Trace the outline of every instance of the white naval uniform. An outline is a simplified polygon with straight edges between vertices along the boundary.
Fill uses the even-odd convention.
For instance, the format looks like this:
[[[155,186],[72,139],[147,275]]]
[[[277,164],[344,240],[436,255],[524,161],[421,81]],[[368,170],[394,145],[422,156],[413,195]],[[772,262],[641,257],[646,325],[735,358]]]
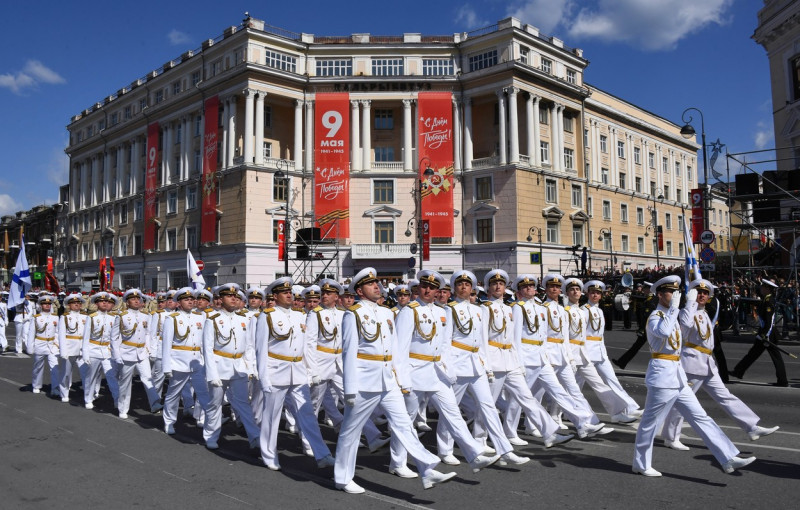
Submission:
[[[493,399],[487,376],[486,340],[483,334],[482,316],[487,312],[480,307],[470,303],[468,299],[458,299],[449,303],[446,309],[447,314],[443,342],[443,358],[448,368],[448,372],[457,379],[452,386],[456,401],[460,404],[465,394],[469,390],[478,417],[485,425],[489,436],[498,454],[502,455],[514,451],[505,434]],[[441,420],[437,426],[437,443],[439,456],[452,455],[454,442],[449,429]]]
[[[161,398],[165,377],[165,372],[162,366],[162,353],[163,349],[162,344],[163,330],[166,318],[171,312],[165,309],[160,309],[148,316],[150,323],[149,331],[150,331],[148,347],[149,361],[151,365],[151,379],[159,399]]]
[[[208,316],[203,328],[203,352],[205,360],[206,378],[208,382],[219,381],[223,384],[219,387],[210,384],[209,391],[211,399],[206,415],[203,434],[207,444],[218,442],[221,427],[223,398],[226,390],[230,389],[228,396],[232,409],[243,423],[249,440],[254,442],[259,436],[259,430],[255,422],[248,398],[248,378],[257,375],[253,343],[254,339],[253,330],[247,322],[247,316],[242,312],[230,312],[222,309]]]
[[[667,308],[659,305],[647,320],[646,332],[651,351],[651,359],[647,369],[645,380],[647,391],[645,407],[636,435],[633,463],[634,470],[644,471],[652,467],[652,452],[655,435],[673,405],[692,426],[721,465],[738,455],[739,451],[714,421],[707,415],[689,386],[685,372],[679,360],[682,342],[677,308]]]
[[[32,318],[35,312],[35,305],[28,299],[26,299],[15,307],[15,315],[14,319],[16,339],[16,353],[22,353],[24,345],[28,337],[28,332]]]
[[[83,383],[84,399],[86,404],[92,404],[95,397],[95,390],[99,387],[101,375],[105,375],[106,380],[116,406],[119,395],[119,388],[117,374],[117,368],[111,357],[111,339],[114,317],[106,312],[97,311],[89,315],[85,326],[82,344],[82,357],[87,366]]]
[[[187,312],[182,310],[169,315],[165,320],[162,336],[162,367],[165,374],[171,372],[172,374],[164,401],[163,415],[165,426],[173,425],[177,420],[177,413],[180,399],[187,382],[193,387],[197,401],[204,412],[208,411],[210,399],[202,349],[203,345],[203,327],[206,317],[205,313],[199,311]],[[188,403],[184,399],[184,407]]]
[[[32,386],[34,390],[40,390],[43,382],[44,365],[46,361],[50,369],[51,395],[58,395],[58,344],[57,340],[58,317],[51,313],[40,313],[34,315],[29,328],[26,343],[27,352],[33,357]]]
[[[73,364],[77,365],[82,382],[85,378],[87,366],[81,356],[82,343],[84,330],[89,316],[79,311],[70,311],[59,318],[58,334],[59,358],[59,391],[62,399],[68,399],[72,380]]]
[[[148,346],[151,341],[151,337],[149,325],[151,316],[138,310],[128,309],[127,311],[117,314],[112,327],[111,344],[111,353],[118,366],[119,387],[118,410],[121,415],[127,415],[130,405],[134,371],[138,372],[141,382],[144,386],[151,410],[160,399],[160,395],[154,388],[149,358],[152,353],[148,352]]]
[[[569,347],[576,371],[575,375],[578,387],[582,388],[584,381],[594,391],[606,411],[612,416],[623,413],[628,406],[628,402],[616,393],[606,384],[597,371],[594,361],[590,358],[586,344],[586,320],[582,308],[576,302],[565,307],[569,323]]]
[[[434,303],[426,304],[420,301],[413,301],[397,315],[397,345],[395,366],[398,371],[402,371],[405,379],[411,382],[411,392],[404,397],[409,414],[412,419],[420,408],[420,402],[426,398],[439,412],[439,422],[437,427],[447,427],[464,454],[469,463],[483,453],[484,445],[472,436],[461,414],[452,386],[457,377],[451,372],[442,356],[450,343],[445,334],[447,322],[444,309]],[[406,467],[407,453],[401,442],[392,436],[390,469]]]
[[[263,392],[259,381],[255,378],[251,378],[248,383],[248,389],[250,400],[250,404],[256,425],[257,424],[260,428],[264,409],[264,392]],[[252,321],[255,328],[255,321],[261,313],[260,309],[253,310],[248,308],[241,310],[247,317],[249,325]],[[255,357],[253,361],[255,363]]]
[[[8,310],[6,302],[0,301],[0,355],[4,352],[8,346],[6,334],[6,328],[8,324]]]
[[[525,379],[522,362],[514,340],[513,330],[514,326],[512,310],[501,298],[483,303],[487,316],[483,323],[483,333],[487,340],[487,351],[490,369],[494,375],[494,381],[490,383],[494,403],[499,398],[502,390],[506,391],[506,401],[516,400],[526,415],[546,439],[558,433],[558,425],[534,397]],[[482,420],[475,420],[475,433],[477,437],[485,437]]]
[[[537,401],[545,393],[561,408],[573,424],[579,429],[591,421],[593,415],[573,399],[560,383],[549,360],[547,352],[547,315],[548,309],[532,300],[526,301],[519,300],[512,308],[512,313],[514,333],[513,338],[524,368],[526,382]],[[505,433],[510,437],[516,436],[521,410],[518,403],[512,399],[508,404],[504,422]],[[530,433],[536,425],[525,415],[526,431]]]
[[[746,433],[755,429],[760,419],[752,410],[738,398],[732,394],[721,380],[713,354],[714,343],[713,326],[705,310],[698,310],[696,301],[687,301],[679,316],[679,321],[684,342],[682,346],[681,363],[687,376],[688,383],[695,394],[702,388],[724,409]],[[662,437],[667,441],[679,440],[683,419],[677,409],[673,408],[668,415],[662,431]]]
[[[309,375],[306,358],[305,325],[305,317],[303,313],[278,306],[264,310],[250,325],[255,325],[255,344],[259,378],[264,395],[264,411],[262,417],[260,435],[261,457],[266,466],[279,466],[277,451],[277,438],[282,410],[285,403],[296,419],[297,424],[310,445],[316,459],[320,460],[330,455],[330,450],[322,438],[318,423],[312,408],[309,384]]]
[[[623,388],[616,375],[608,355],[604,340],[605,317],[598,304],[592,305],[588,303],[581,307],[586,334],[585,339],[586,343],[582,352],[585,354],[585,361],[593,364],[597,372],[604,382],[614,393],[617,397],[622,399],[626,402],[625,413],[629,413],[639,409],[639,405]]]
[[[380,405],[383,409],[392,431],[392,438],[399,441],[415,461],[419,473],[424,476],[436,467],[441,459],[425,449],[416,435],[401,392],[401,387],[410,388],[411,384],[405,380],[402,371],[396,371],[393,356],[396,351],[396,328],[392,311],[368,300],[364,300],[352,306],[344,315],[342,330],[343,334],[344,392],[347,398],[354,398],[354,405],[346,406],[337,444],[334,477],[337,486],[344,486],[353,480],[359,441],[362,429],[376,407]]]

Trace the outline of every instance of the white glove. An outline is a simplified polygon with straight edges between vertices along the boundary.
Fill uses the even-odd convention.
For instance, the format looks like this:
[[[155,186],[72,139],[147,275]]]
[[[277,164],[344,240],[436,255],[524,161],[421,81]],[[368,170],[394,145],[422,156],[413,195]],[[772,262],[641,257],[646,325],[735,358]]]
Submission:
[[[271,393],[274,391],[274,387],[272,385],[267,382],[263,382],[261,386],[262,386],[262,390],[266,393]]]
[[[695,287],[687,292],[687,296],[686,298],[687,302],[692,302],[696,301],[698,293]]]
[[[355,403],[356,398],[356,394],[349,394],[345,395],[345,404],[349,407],[353,407]]]
[[[755,338],[757,342],[758,341],[763,341],[763,339],[762,335],[758,334],[757,334]]]
[[[670,309],[676,309],[679,307],[681,295],[680,291],[674,291],[672,297],[670,304]]]
[[[174,374],[170,371],[164,373],[165,378],[170,379],[172,379],[173,375]]]
[[[118,365],[123,365],[124,363],[122,359],[120,357],[119,359],[115,359],[115,363]]]
[[[314,386],[319,385],[321,382],[321,380],[319,376],[317,375],[312,375],[311,380],[311,385]]]
[[[215,379],[211,381],[210,380],[210,385],[214,387],[222,387],[222,381],[219,379]]]
[[[487,374],[488,382],[490,383],[494,383],[495,379],[493,372],[488,372]]]

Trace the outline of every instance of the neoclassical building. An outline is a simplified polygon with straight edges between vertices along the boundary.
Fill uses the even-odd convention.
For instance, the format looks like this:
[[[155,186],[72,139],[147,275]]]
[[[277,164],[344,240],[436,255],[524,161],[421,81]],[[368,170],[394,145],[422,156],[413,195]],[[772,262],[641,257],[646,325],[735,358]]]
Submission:
[[[203,262],[206,281],[262,285],[288,272],[298,280],[312,280],[325,273],[341,279],[368,264],[389,278],[404,278],[420,266],[421,242],[430,250],[424,266],[448,274],[464,266],[481,275],[496,266],[514,273],[577,272],[585,246],[587,270],[621,271],[682,264],[684,247],[681,226],[690,190],[697,187],[697,143],[680,137],[680,126],[587,83],[584,53],[511,17],[475,32],[436,36],[412,33],[377,37],[366,33],[335,37],[289,32],[249,18],[127,85],[74,116],[69,125],[70,180],[62,219],[68,231],[66,247],[57,257],[71,287],[90,287],[100,256],[114,256],[116,287],[166,288],[186,283],[186,249]],[[431,160],[420,140],[436,139],[426,119],[449,123],[441,138],[450,148],[443,162]],[[431,214],[418,200],[432,190],[451,201]],[[281,225],[289,224],[289,261],[279,260]],[[440,214],[428,237],[419,236],[420,215]],[[344,164],[333,173],[327,162],[333,152]],[[428,97],[437,96],[437,114],[428,117]],[[338,111],[327,108],[329,98],[347,101]],[[663,231],[660,251],[653,233]],[[333,132],[341,141],[324,142]],[[422,172],[432,166],[433,178]],[[331,181],[331,173],[346,177]]]

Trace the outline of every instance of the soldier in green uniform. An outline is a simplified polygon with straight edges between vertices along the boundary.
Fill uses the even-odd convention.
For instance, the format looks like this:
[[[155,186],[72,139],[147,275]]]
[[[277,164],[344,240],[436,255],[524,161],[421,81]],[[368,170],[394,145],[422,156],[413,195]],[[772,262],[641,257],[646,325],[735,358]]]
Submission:
[[[646,319],[654,311],[658,304],[658,300],[656,294],[649,294],[643,304],[638,311],[640,315],[637,319],[638,325],[637,336],[635,341],[632,345],[623,355],[616,359],[612,359],[612,362],[621,369],[624,369],[636,354],[647,341],[646,330]],[[645,281],[645,287],[649,288],[650,284]],[[644,320],[640,319],[643,315]]]
[[[776,347],[779,342],[779,338],[774,329],[775,293],[778,286],[770,280],[762,279],[760,289],[762,299],[758,306],[757,311],[760,322],[760,326],[755,338],[755,342],[749,351],[730,373],[733,377],[742,378],[745,372],[760,356],[766,349],[775,367],[777,379],[776,386],[788,387],[788,381],[782,355]]]

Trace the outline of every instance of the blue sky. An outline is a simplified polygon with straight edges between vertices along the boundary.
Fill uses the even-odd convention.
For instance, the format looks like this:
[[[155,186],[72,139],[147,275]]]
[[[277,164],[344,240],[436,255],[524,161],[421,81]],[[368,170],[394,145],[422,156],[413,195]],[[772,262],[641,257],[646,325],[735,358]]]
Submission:
[[[57,200],[58,186],[67,182],[66,129],[70,117],[203,41],[220,35],[227,26],[240,24],[245,11],[275,27],[319,35],[345,35],[362,31],[377,35],[397,35],[408,32],[439,35],[467,31],[492,24],[511,15],[563,40],[569,46],[582,48],[590,63],[584,78],[589,83],[678,124],[683,110],[693,105],[703,111],[708,142],[719,138],[732,153],[773,147],[770,88],[766,52],[751,39],[763,1],[745,0],[408,0],[401,3],[352,1],[257,2],[196,0],[190,3],[143,0],[139,2],[29,0],[6,3],[0,26],[0,101],[4,113],[0,128],[4,160],[0,168],[0,216]]]

